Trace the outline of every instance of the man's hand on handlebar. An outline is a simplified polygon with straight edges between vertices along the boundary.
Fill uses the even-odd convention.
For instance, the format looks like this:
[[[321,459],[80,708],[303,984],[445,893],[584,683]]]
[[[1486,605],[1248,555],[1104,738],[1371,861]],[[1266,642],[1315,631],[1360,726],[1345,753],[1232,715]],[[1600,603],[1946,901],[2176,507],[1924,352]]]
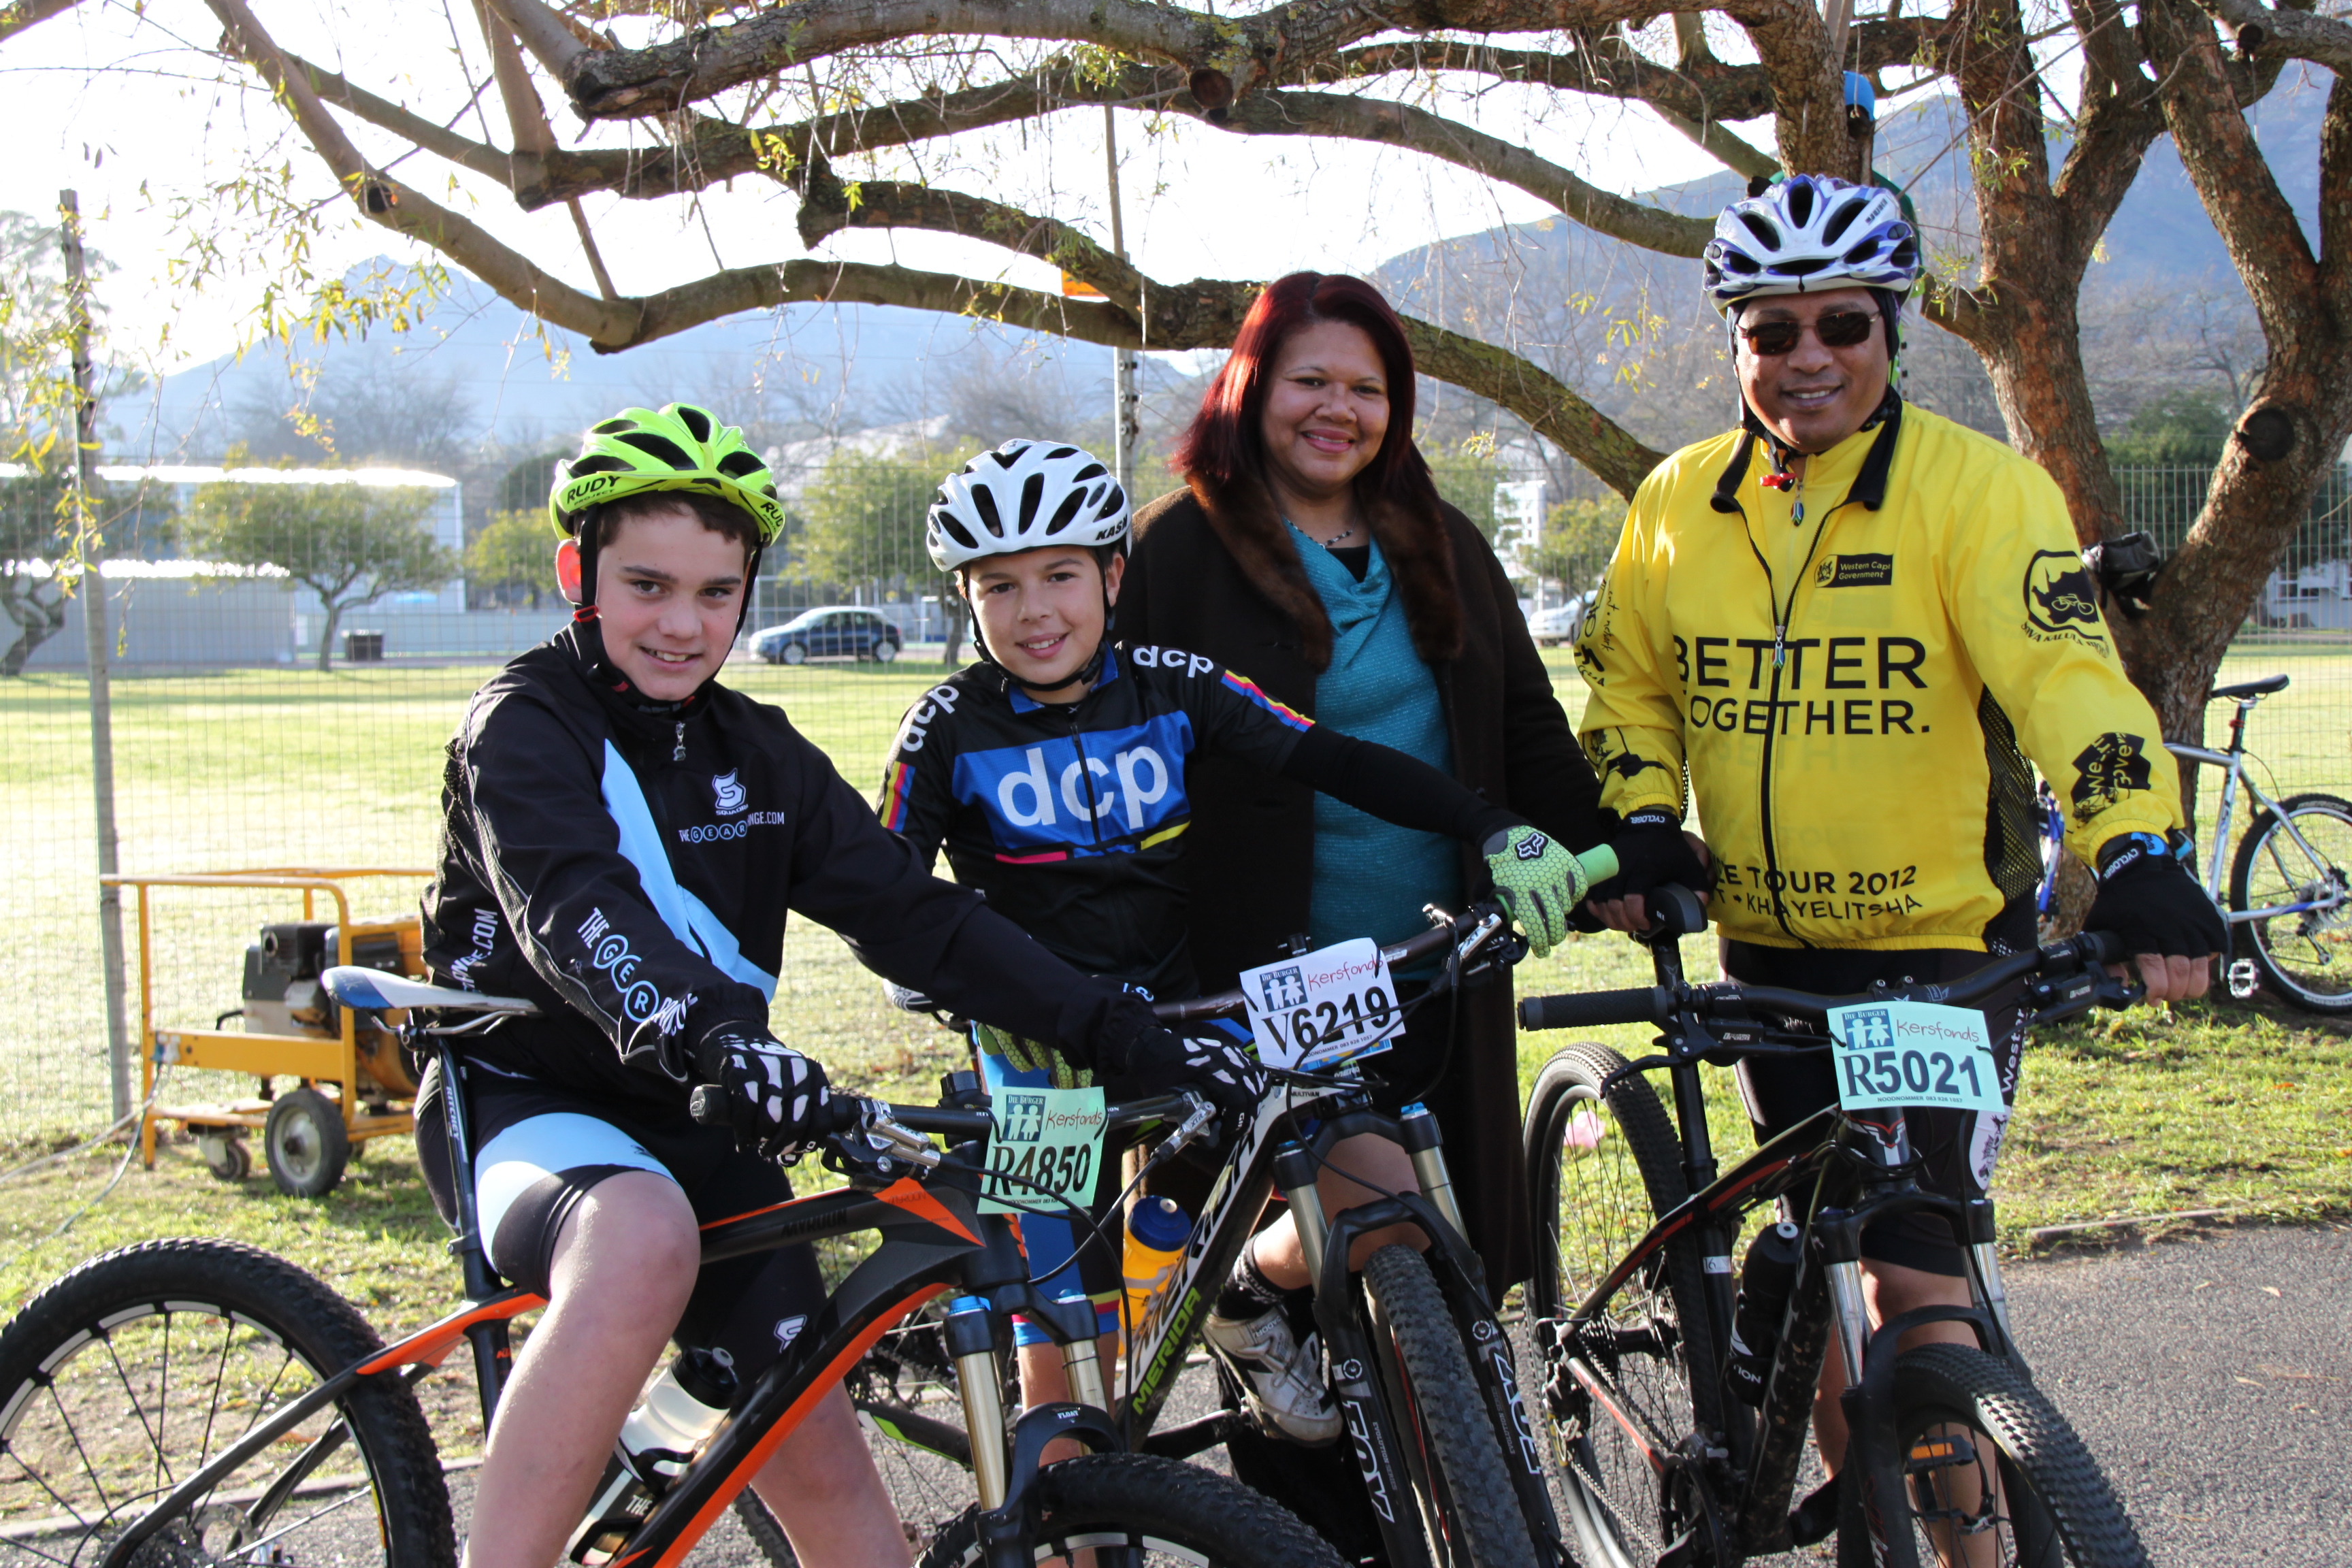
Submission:
[[[1636,935],[1648,931],[1652,923],[1644,895],[1651,889],[1670,882],[1690,887],[1705,900],[1708,861],[1706,845],[1698,836],[1683,830],[1678,820],[1666,811],[1654,808],[1633,812],[1609,846],[1617,852],[1619,875],[1595,888],[1585,908],[1604,928]]]
[[[2150,1003],[2183,1000],[2204,994],[2210,985],[2214,959],[2228,949],[2230,938],[2225,921],[2203,889],[2154,834],[2130,834],[2111,840],[2100,852],[2099,890],[2084,921],[2086,929],[2113,931],[2133,960]],[[2125,975],[2124,966],[2110,965],[2112,973]]]
[[[1230,1131],[1255,1115],[1266,1089],[1266,1078],[1257,1060],[1241,1044],[1208,1028],[1196,1037],[1181,1037],[1160,1026],[1140,999],[1127,998],[1116,1008],[1097,1043],[1096,1066],[1098,1077],[1114,1084],[1122,1099],[1189,1089],[1211,1100]]]
[[[726,1123],[734,1130],[740,1146],[770,1160],[814,1142],[838,1128],[839,1121],[823,1067],[748,1024],[723,1024],[712,1027],[694,1052],[698,1077],[723,1089],[727,1104]]]

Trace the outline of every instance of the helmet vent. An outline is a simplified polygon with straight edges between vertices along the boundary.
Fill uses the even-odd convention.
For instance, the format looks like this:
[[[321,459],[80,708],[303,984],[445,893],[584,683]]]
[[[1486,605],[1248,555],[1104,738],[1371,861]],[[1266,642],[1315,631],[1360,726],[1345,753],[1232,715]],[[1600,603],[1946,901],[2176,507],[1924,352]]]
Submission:
[[[1045,489],[1045,474],[1033,472],[1023,484],[1017,515],[1019,524],[1024,531],[1037,520]]]
[[[692,405],[681,403],[673,405],[671,411],[681,425],[699,442],[708,442],[711,439],[712,426],[709,417],[701,410]]]
[[[965,550],[978,550],[979,542],[961,524],[946,507],[934,510],[932,520],[934,528],[947,534]]]
[[[619,434],[620,440],[676,468],[689,469],[698,466],[690,456],[667,437],[644,431],[627,431]]]
[[[1059,534],[1077,517],[1087,499],[1087,493],[1082,490],[1073,489],[1055,510],[1043,531],[1048,536]]]
[[[1790,220],[1801,228],[1810,227],[1814,208],[1816,193],[1811,180],[1798,179],[1788,183],[1787,208]]]
[[[626,469],[628,466],[619,458],[600,454],[582,458],[569,465],[569,476],[572,478]]]
[[[1087,464],[1070,478],[1073,484],[1079,484],[1106,475],[1108,471],[1099,462]]]
[[[1822,229],[1823,243],[1832,245],[1838,242],[1867,207],[1867,200],[1854,199],[1843,204],[1830,215]]]
[[[1738,216],[1741,222],[1763,246],[1776,249],[1780,247],[1781,241],[1778,228],[1759,214],[1743,211]]]
[[[1045,455],[1048,461],[1057,461],[1078,455],[1078,448],[1065,446],[1055,447]]]
[[[971,492],[974,510],[979,513],[979,520],[992,536],[1002,540],[1005,535],[1005,529],[992,493],[987,488],[975,486]]]
[[[738,479],[764,471],[765,464],[757,455],[748,450],[740,450],[728,454],[716,464],[719,471]]]

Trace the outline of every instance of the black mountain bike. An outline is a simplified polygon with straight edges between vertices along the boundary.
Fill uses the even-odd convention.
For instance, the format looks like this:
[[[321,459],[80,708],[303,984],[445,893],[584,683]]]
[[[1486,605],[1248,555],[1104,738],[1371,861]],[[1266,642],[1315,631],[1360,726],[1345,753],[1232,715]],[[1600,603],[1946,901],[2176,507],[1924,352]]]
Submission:
[[[1378,1111],[1351,1068],[1330,1074],[1270,1070],[1271,1088],[1252,1124],[1229,1147],[1180,1261],[1139,1322],[1127,1325],[1127,1373],[1116,1409],[1130,1444],[1145,1454],[1184,1458],[1226,1441],[1248,1417],[1230,1408],[1171,1428],[1153,1429],[1209,1308],[1276,1188],[1296,1215],[1315,1288],[1315,1318],[1381,1545],[1393,1568],[1565,1568],[1570,1564],[1510,1345],[1465,1234],[1433,1116],[1415,1105],[1397,1118]],[[1444,970],[1416,1005],[1438,1005],[1454,989],[1492,979],[1526,952],[1498,907],[1482,903],[1458,918],[1430,908],[1433,929],[1382,952],[1393,969],[1444,955]],[[1420,1188],[1326,1216],[1315,1184],[1337,1142],[1365,1132],[1390,1138],[1409,1152]],[[1238,990],[1155,1008],[1170,1026],[1245,1015]],[[891,1436],[952,1459],[959,1447],[932,1424],[898,1424],[888,1409],[860,1407]],[[1427,1251],[1385,1246],[1351,1271],[1347,1258],[1357,1236],[1406,1225],[1428,1237]],[[898,1365],[938,1365],[945,1358],[903,1342],[877,1348]],[[899,1005],[928,1012],[926,998],[898,993]]]
[[[91,1259],[37,1295],[0,1333],[0,1562],[126,1568],[365,1563],[446,1568],[457,1560],[445,1475],[413,1386],[462,1345],[469,1346],[486,1432],[509,1363],[509,1323],[545,1299],[495,1279],[476,1230],[465,1095],[444,1095],[457,1170],[464,1306],[388,1347],[330,1285],[255,1247],[200,1238],[148,1242]],[[1094,1550],[1097,1561],[1339,1567],[1328,1545],[1289,1513],[1231,1480],[1167,1459],[1131,1452],[1105,1405],[1091,1305],[1049,1300],[1034,1286],[1010,1221],[978,1212],[974,1194],[992,1123],[983,1102],[912,1108],[845,1099],[842,1129],[824,1142],[822,1160],[848,1184],[704,1227],[705,1263],[807,1241],[878,1232],[879,1245],[836,1286],[814,1322],[755,1380],[641,1521],[604,1523],[585,1561],[663,1568],[680,1563],[810,1407],[907,1316],[941,1295],[954,1298],[940,1326],[958,1375],[964,1440],[979,1499],[932,1542],[925,1563],[1010,1566]],[[460,1084],[453,1038],[530,1005],[441,989],[362,969],[334,969],[323,979],[343,1006],[476,1013],[467,1023],[408,1028],[440,1052],[445,1083]],[[1009,1415],[1002,1400],[1003,1356],[1016,1310],[1059,1341],[1076,1400]],[[1210,1118],[1202,1102],[1181,1094],[1107,1108],[1115,1125],[1165,1119],[1197,1131]],[[1046,1468],[1038,1460],[1054,1438],[1076,1438],[1089,1453]],[[927,1133],[959,1142],[943,1156]]]
[[[1664,1053],[1630,1063],[1601,1045],[1569,1046],[1538,1076],[1525,1131],[1537,1224],[1538,1268],[1528,1295],[1571,1524],[1587,1568],[1724,1568],[1790,1545],[1790,1508],[1830,1333],[1837,1334],[1850,1382],[1842,1400],[1851,1436],[1839,1487],[1839,1562],[1845,1565],[2071,1563],[2085,1568],[2142,1568],[2146,1561],[2131,1524],[2077,1435],[2033,1384],[2011,1335],[1995,1247],[1994,1206],[1921,1192],[1901,1110],[1829,1107],[1719,1174],[1709,1135],[1699,1065],[1828,1051],[1825,1014],[1842,1005],[1908,1000],[1965,1005],[2022,980],[2036,1022],[2133,1003],[2139,989],[2108,976],[2113,939],[2089,934],[1994,963],[1954,985],[1882,988],[1857,998],[1684,982],[1676,937],[1705,931],[1703,911],[1687,892],[1669,888],[1654,899],[1664,919],[1648,941],[1657,973],[1655,988],[1523,1000],[1528,1029],[1654,1022]],[[1859,1237],[1869,1223],[1922,1211],[1942,1216],[1965,1243],[1974,1305],[1922,1308],[1872,1329],[1864,1295]],[[1862,1067],[1864,1089],[1920,1092],[1954,1071],[1956,1058],[1890,1048]],[[1936,1320],[1964,1322],[1977,1344],[1936,1343],[1898,1353],[1899,1334]],[[1771,1248],[1751,1247],[1743,1279],[1734,1279],[1736,1240],[1778,1219]],[[1675,1112],[1671,1121],[1642,1073],[1669,1070]],[[1735,1315],[1739,1322],[1748,1355],[1734,1354]]]

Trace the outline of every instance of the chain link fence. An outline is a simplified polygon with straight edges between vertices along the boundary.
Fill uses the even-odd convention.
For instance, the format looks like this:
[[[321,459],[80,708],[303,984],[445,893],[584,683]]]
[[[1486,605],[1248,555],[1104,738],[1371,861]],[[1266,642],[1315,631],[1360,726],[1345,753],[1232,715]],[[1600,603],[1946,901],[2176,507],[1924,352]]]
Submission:
[[[354,919],[409,913],[435,851],[443,748],[470,694],[504,658],[551,636],[567,617],[551,581],[552,536],[532,513],[499,513],[467,538],[459,488],[436,475],[102,468],[107,620],[120,865],[130,875],[310,867],[415,868],[420,877],[355,884]],[[103,1123],[110,1102],[100,948],[91,734],[81,600],[43,564],[59,497],[44,480],[0,473],[0,818],[10,847],[16,983],[0,991],[0,1143],[20,1144]],[[898,717],[919,692],[968,656],[952,598],[921,551],[921,515],[949,457],[913,464],[849,452],[780,476],[792,522],[768,559],[727,679],[787,711],[861,791],[872,788]],[[2295,684],[2258,714],[2252,736],[2283,790],[2352,791],[2352,561],[2346,479],[2337,475],[2230,656],[2224,679],[2287,671]],[[285,893],[154,889],[142,934],[136,899],[125,898],[130,1031],[139,1036],[142,942],[155,1026],[207,1027],[245,1005],[247,949],[265,923],[302,918],[298,898]],[[2123,476],[2133,517],[2173,545],[2203,496],[2203,470],[2138,470]],[[829,938],[807,932],[799,958],[834,963]],[[1564,656],[1554,666],[1571,713],[1582,698]]]

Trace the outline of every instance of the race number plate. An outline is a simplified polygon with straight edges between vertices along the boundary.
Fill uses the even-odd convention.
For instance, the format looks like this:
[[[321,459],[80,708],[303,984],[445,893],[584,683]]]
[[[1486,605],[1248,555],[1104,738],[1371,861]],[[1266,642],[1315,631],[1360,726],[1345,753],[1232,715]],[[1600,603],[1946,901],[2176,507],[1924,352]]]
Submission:
[[[1311,1069],[1386,1050],[1404,1031],[1393,982],[1377,942],[1361,937],[1244,972],[1239,978],[1262,1060],[1280,1068]]]
[[[1105,1128],[1104,1092],[1100,1088],[1066,1089],[1000,1088],[992,1097],[992,1115],[996,1127],[988,1150],[988,1174],[979,1205],[981,1213],[1040,1212],[1063,1218],[1062,1202],[1085,1209],[1091,1202],[1101,1156]]]
[[[1828,1012],[1839,1103],[1847,1111],[1898,1107],[1942,1108],[1997,1112],[2005,1108],[1982,1015],[1973,1010],[1926,1003],[1894,1001],[1854,1005]]]

